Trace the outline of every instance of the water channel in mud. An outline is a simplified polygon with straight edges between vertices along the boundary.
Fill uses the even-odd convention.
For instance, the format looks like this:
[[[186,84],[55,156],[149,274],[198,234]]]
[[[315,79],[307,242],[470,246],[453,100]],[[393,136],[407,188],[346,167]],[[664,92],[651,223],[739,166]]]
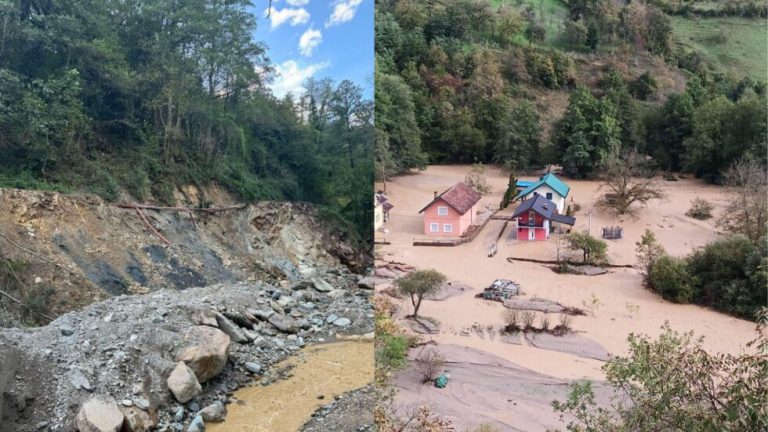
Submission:
[[[239,389],[234,396],[235,402],[229,405],[225,422],[217,424],[206,424],[206,431],[211,432],[285,432],[298,431],[317,408],[330,402],[334,396],[365,386],[373,381],[374,369],[374,349],[372,341],[344,341],[307,347],[301,353],[272,366],[274,370],[292,365],[292,376],[267,386],[255,385]]]

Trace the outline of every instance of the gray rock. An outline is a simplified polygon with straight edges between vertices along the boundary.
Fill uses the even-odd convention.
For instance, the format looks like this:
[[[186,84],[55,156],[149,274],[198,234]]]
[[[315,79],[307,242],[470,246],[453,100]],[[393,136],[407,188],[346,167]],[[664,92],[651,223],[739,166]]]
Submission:
[[[123,425],[124,417],[115,400],[111,396],[105,395],[95,395],[85,402],[78,413],[76,420],[76,426],[79,432],[119,432]]]
[[[258,363],[252,362],[246,362],[244,366],[250,372],[255,374],[259,374],[262,370],[262,366]]]
[[[182,403],[186,403],[197,395],[203,390],[193,370],[188,367],[183,361],[179,361],[171,373],[167,380],[167,384],[176,399]]]
[[[258,319],[262,321],[267,321],[275,312],[271,310],[265,309],[256,309],[248,308],[246,311]]]
[[[182,406],[178,406],[174,414],[174,420],[178,422],[182,421],[184,418],[186,411],[184,407]]]
[[[223,315],[218,313],[216,315],[216,319],[219,328],[231,338],[231,340],[237,343],[246,343],[250,342],[247,336],[241,331],[240,327]]]
[[[375,278],[369,276],[363,278],[358,281],[358,287],[363,288],[361,289],[374,290],[375,288]]]
[[[71,384],[77,389],[83,389],[88,391],[92,391],[93,389],[88,379],[84,374],[79,368],[72,368],[70,371],[68,376]]]
[[[66,324],[61,324],[59,327],[60,333],[64,336],[69,336],[73,335],[74,331],[73,329],[70,325]]]
[[[350,325],[351,321],[347,318],[342,317],[333,321],[333,325],[340,327],[346,327]]]
[[[339,318],[339,317],[334,314],[329,314],[326,319],[326,323],[330,324],[331,323],[332,323]]]
[[[205,430],[205,426],[203,418],[199,415],[197,415],[190,424],[187,430],[187,432],[204,432]]]
[[[226,414],[226,410],[225,405],[220,401],[219,401],[207,406],[201,410],[198,414],[205,422],[222,422]]]
[[[287,316],[279,314],[274,314],[269,318],[269,322],[278,329],[283,332],[290,333],[297,333],[297,328],[295,320]]]
[[[133,401],[135,406],[140,409],[144,411],[148,411],[150,407],[150,404],[148,400],[144,398],[135,398]]]
[[[317,291],[324,292],[329,292],[335,289],[334,288],[330,283],[329,283],[323,279],[319,278],[313,278],[312,281],[314,287]]]

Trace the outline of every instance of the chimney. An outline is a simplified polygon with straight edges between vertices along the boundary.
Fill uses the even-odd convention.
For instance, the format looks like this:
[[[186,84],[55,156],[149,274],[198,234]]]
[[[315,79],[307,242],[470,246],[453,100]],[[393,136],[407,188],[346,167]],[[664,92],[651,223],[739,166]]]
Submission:
[[[438,194],[438,193],[439,192],[435,191],[432,193],[434,194],[434,198],[437,198]]]

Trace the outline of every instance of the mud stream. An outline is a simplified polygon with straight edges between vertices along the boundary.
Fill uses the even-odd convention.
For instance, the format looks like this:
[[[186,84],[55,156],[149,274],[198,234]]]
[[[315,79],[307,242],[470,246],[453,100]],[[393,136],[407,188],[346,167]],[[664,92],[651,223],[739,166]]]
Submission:
[[[275,370],[293,364],[292,376],[267,386],[255,385],[238,390],[233,397],[237,400],[228,406],[228,412],[224,422],[217,424],[206,424],[206,431],[211,432],[287,432],[298,431],[316,409],[332,401],[334,396],[365,386],[373,381],[374,366],[373,342],[346,341],[312,346],[303,350],[301,354],[289,358],[271,367]],[[324,398],[318,399],[321,394]]]

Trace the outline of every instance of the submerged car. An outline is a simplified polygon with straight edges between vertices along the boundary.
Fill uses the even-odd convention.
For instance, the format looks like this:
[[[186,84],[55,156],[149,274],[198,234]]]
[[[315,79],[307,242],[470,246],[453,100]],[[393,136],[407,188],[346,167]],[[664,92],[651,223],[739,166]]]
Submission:
[[[501,301],[507,300],[513,296],[521,295],[520,285],[514,281],[506,279],[498,279],[485,289],[482,295],[484,299],[488,300]]]

